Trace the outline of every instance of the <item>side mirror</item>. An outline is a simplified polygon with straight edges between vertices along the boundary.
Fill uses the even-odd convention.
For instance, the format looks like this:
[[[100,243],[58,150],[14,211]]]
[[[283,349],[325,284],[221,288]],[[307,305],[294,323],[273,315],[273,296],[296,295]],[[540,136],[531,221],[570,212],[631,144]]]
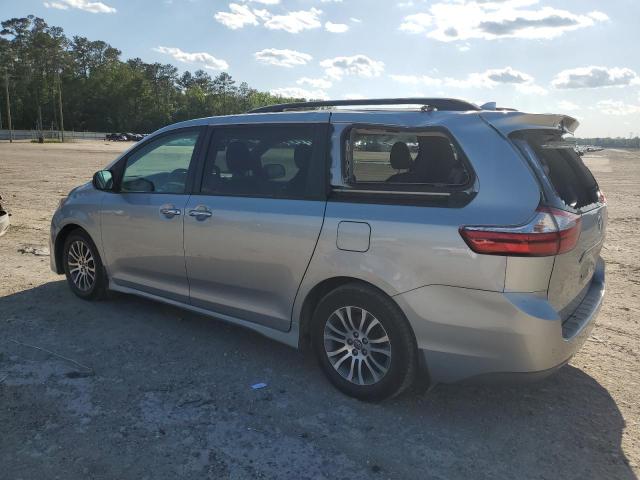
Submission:
[[[110,170],[102,170],[95,173],[93,177],[93,184],[96,189],[103,191],[109,191],[113,189],[113,176]]]
[[[267,179],[272,180],[283,178],[286,176],[286,171],[283,165],[279,164],[268,164],[263,167],[263,170]]]

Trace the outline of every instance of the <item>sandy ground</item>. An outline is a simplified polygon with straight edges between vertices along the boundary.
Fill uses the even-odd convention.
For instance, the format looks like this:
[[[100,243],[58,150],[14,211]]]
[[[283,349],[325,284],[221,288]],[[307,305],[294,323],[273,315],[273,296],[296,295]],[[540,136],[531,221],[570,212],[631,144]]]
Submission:
[[[74,297],[62,279],[49,271],[48,257],[36,255],[46,246],[50,218],[59,198],[117,155],[127,145],[96,142],[62,145],[0,144],[0,190],[13,217],[11,230],[0,240],[0,477],[9,479],[56,478],[138,479],[191,478],[324,478],[331,479],[566,478],[635,479],[640,471],[639,347],[640,343],[640,153],[604,151],[587,158],[610,201],[610,222],[606,248],[608,295],[591,339],[569,365],[544,382],[527,386],[439,386],[427,394],[413,394],[373,406],[345,397],[329,386],[311,358],[259,336],[221,322],[122,294],[101,303],[87,303]],[[255,382],[267,382],[267,389],[251,390]],[[93,374],[63,357],[92,368]]]

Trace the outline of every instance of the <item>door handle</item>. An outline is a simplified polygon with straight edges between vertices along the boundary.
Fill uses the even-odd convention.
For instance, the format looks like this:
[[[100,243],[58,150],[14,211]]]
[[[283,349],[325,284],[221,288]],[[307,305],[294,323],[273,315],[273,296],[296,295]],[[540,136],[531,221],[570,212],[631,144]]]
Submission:
[[[181,210],[176,208],[161,208],[160,211],[163,215],[169,218],[176,216],[181,214]]]
[[[193,209],[189,211],[189,216],[194,217],[198,220],[203,220],[212,216],[212,211],[202,207],[194,209]]]

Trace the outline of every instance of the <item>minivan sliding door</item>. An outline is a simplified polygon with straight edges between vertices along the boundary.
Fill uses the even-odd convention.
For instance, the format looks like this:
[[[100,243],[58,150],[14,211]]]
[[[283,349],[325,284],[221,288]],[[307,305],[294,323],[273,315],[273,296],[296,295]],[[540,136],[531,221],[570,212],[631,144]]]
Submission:
[[[286,331],[290,328],[292,307],[299,286],[314,250],[321,229],[325,207],[327,126],[309,124],[289,125],[255,125],[216,127],[207,153],[200,192],[191,196],[186,208],[185,225],[185,259],[190,287],[190,300],[193,305],[220,314]]]

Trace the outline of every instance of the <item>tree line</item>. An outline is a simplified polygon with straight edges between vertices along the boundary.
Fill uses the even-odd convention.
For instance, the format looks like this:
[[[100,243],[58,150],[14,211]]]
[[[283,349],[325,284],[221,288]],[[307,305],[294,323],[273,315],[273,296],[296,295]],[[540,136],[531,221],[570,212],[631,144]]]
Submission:
[[[636,136],[636,137],[625,138],[621,137],[612,138],[608,137],[604,138],[576,138],[574,139],[578,145],[590,145],[601,146],[607,148],[640,148],[640,137]]]
[[[238,113],[264,105],[303,100],[280,97],[251,88],[245,81],[239,84],[225,71],[213,77],[203,70],[179,72],[172,64],[146,63],[139,58],[121,60],[121,51],[105,42],[80,36],[66,37],[62,28],[49,25],[41,18],[30,15],[24,18],[12,18],[1,23],[0,41],[0,92],[4,98],[0,106],[0,128],[8,128],[9,116],[14,129],[56,129],[115,132],[121,131],[150,132],[164,125],[193,118]]]

